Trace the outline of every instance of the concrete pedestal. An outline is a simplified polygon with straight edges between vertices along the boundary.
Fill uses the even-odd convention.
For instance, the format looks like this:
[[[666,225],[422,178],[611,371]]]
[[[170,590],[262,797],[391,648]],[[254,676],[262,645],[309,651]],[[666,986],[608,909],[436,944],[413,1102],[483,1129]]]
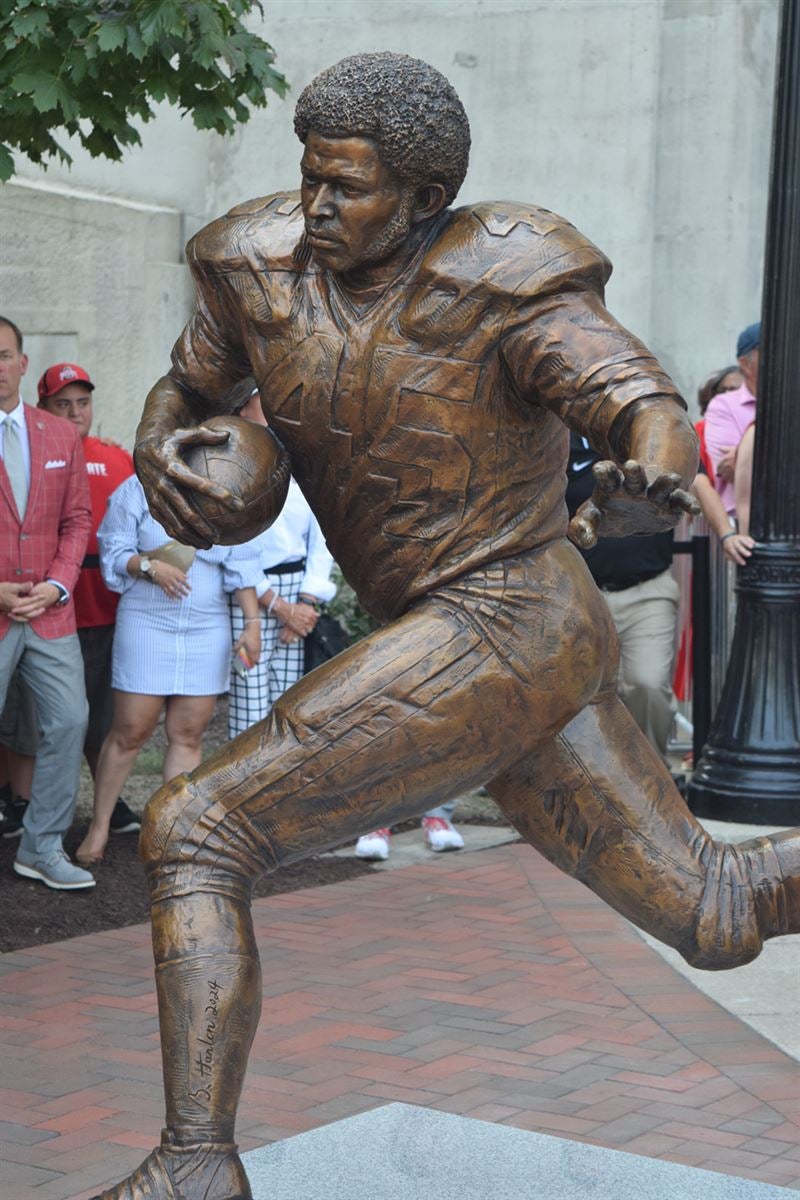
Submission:
[[[255,1200],[485,1200],[696,1200],[786,1200],[786,1189],[730,1176],[403,1104],[392,1104],[244,1154]]]

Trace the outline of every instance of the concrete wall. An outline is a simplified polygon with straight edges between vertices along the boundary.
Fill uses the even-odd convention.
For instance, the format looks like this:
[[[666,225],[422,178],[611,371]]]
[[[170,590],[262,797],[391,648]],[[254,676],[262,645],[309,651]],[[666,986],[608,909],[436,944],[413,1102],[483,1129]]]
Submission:
[[[78,151],[72,173],[53,167],[45,174],[20,162],[22,184],[85,188],[104,197],[170,209],[168,213],[42,193],[13,184],[0,189],[0,304],[42,336],[70,325],[81,361],[117,386],[108,398],[110,428],[129,440],[146,387],[167,362],[164,352],[184,321],[188,304],[179,247],[200,224],[243,198],[298,184],[299,146],[292,131],[292,99],[318,70],[350,52],[391,48],[426,58],[450,77],[463,99],[473,126],[472,165],[459,200],[502,198],[531,201],[563,213],[593,238],[615,262],[608,305],[658,353],[690,399],[707,371],[730,360],[737,331],[759,314],[778,0],[379,0],[273,0],[262,27],[294,89],[286,103],[275,98],[230,140],[199,132],[171,111],[143,129],[144,146],[119,164],[97,163]],[[55,272],[45,258],[57,248],[60,263],[83,280],[82,298],[48,289]],[[27,283],[8,271],[7,241],[19,271],[32,267]]]
[[[693,388],[716,367],[734,361],[736,333],[760,316],[764,246],[769,177],[778,5],[748,0],[665,0],[660,32],[659,87],[653,133],[655,161],[651,235],[651,338],[665,365],[685,389]]]
[[[177,212],[66,195],[10,185],[0,192],[0,311],[21,326],[30,363],[23,385],[23,399],[36,404],[36,383],[42,372],[55,361],[77,361],[86,367],[96,385],[93,432],[131,445],[147,386],[163,373],[174,337],[191,306],[193,291],[186,267],[179,260],[182,238],[182,219]]]

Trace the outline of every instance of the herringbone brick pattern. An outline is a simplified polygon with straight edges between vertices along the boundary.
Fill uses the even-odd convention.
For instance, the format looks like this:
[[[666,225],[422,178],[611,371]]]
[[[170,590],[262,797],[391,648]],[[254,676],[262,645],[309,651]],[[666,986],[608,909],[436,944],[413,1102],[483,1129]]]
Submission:
[[[449,856],[428,864],[256,902],[255,915],[264,973],[264,1008],[241,1108],[240,1141],[246,1149],[397,1100],[800,1188],[800,1077],[795,1063],[672,971],[626,923],[579,885],[556,872],[527,847],[515,845],[477,855]],[[3,1083],[0,1157],[5,1200],[59,1200],[86,1195],[132,1168],[158,1138],[163,1104],[148,929],[135,927],[7,955],[0,960],[0,1024]]]

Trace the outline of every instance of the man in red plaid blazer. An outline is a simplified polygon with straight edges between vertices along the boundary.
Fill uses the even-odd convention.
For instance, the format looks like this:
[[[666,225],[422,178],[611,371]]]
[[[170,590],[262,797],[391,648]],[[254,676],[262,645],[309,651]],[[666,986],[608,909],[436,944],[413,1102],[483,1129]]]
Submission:
[[[91,521],[88,485],[80,437],[69,422],[22,404],[19,385],[27,367],[20,331],[14,323],[0,315],[0,710],[10,679],[17,667],[35,696],[39,723],[40,743],[22,838],[13,869],[19,874],[58,889],[76,889],[94,886],[93,876],[69,862],[61,841],[71,821],[76,797],[87,712],[82,661],[71,596],[84,555]]]

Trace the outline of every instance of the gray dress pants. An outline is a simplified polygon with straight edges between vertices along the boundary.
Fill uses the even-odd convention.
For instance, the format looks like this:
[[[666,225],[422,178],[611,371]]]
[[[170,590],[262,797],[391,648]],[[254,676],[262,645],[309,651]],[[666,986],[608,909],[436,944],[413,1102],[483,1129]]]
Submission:
[[[77,634],[51,639],[42,638],[27,624],[13,622],[0,643],[0,710],[3,705],[10,680],[16,668],[35,697],[40,737],[30,799],[24,818],[24,829],[20,847],[25,854],[46,857],[61,848],[63,835],[71,824],[77,794],[81,759],[88,712],[85,692],[83,663]]]

